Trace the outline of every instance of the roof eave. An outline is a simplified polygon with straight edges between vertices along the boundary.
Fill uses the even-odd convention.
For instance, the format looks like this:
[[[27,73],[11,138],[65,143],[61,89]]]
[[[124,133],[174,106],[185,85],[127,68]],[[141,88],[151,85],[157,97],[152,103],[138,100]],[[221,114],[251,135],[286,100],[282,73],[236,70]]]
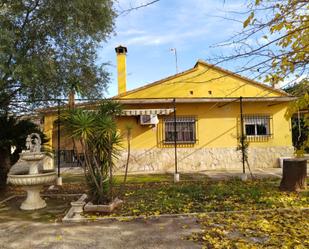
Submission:
[[[178,103],[203,103],[224,102],[234,102],[239,101],[240,97],[233,97],[225,98],[227,97],[224,97],[220,98],[175,98],[175,102]],[[134,98],[136,99],[114,99],[116,100],[123,104],[144,104],[165,103],[170,103],[174,101],[174,98],[149,98],[145,99],[145,98],[138,99]],[[245,102],[288,102],[293,101],[297,99],[296,97],[285,96],[283,97],[242,97],[242,101]]]
[[[174,102],[183,104],[188,103],[219,103],[238,102],[240,98],[238,97],[221,97],[217,98],[139,98],[131,99],[113,98],[114,101],[117,101],[122,104],[155,104],[172,103]],[[289,102],[293,101],[297,99],[297,97],[283,96],[285,97],[242,97],[242,102],[274,102],[278,103],[282,102]],[[76,105],[76,107],[83,108],[95,107],[99,105],[99,101],[95,103],[85,103]],[[37,113],[45,114],[58,112],[58,107],[53,107],[53,109],[49,108],[42,110],[42,109]]]

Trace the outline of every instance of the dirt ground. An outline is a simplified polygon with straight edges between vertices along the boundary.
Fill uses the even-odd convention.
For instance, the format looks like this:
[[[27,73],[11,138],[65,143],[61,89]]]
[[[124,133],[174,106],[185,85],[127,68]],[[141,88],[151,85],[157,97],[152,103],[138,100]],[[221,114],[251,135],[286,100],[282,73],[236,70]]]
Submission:
[[[44,223],[21,221],[0,222],[0,249],[14,248],[23,249],[45,248],[52,249],[65,249],[69,248],[88,249],[92,248],[109,249],[131,249],[143,249],[149,248],[154,249],[173,248],[201,248],[200,244],[181,239],[184,237],[200,230],[195,218],[189,217],[179,217],[175,218],[169,218],[145,219],[130,221],[125,221],[101,222],[69,224],[59,223]]]

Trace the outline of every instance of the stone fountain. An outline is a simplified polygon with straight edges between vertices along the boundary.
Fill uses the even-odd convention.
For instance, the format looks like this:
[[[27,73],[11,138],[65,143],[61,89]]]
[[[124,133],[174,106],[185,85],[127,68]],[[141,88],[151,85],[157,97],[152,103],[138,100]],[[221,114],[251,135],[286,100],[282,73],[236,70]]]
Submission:
[[[12,166],[8,175],[8,183],[11,183],[12,185],[21,186],[26,190],[27,194],[27,198],[22,204],[20,208],[23,210],[34,210],[43,208],[46,206],[46,202],[40,197],[40,192],[44,184],[45,185],[51,184],[56,181],[57,176],[53,166],[53,162],[52,158],[48,156],[43,152],[41,152],[41,138],[37,133],[33,133],[28,135],[26,141],[26,146],[27,150],[20,153],[20,159]]]

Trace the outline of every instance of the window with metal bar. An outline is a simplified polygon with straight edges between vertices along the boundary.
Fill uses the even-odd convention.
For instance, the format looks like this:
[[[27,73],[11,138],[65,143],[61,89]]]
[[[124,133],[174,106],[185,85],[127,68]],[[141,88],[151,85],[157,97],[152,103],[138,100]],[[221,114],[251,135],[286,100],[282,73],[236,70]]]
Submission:
[[[267,115],[244,115],[244,133],[249,141],[258,141],[267,139],[272,136],[270,124],[271,117]]]
[[[196,119],[193,117],[177,117],[176,120],[176,139],[177,143],[195,143],[196,141]],[[174,118],[170,117],[172,118],[168,118],[164,119],[164,142],[167,143],[173,143],[174,141],[175,130],[174,125]]]

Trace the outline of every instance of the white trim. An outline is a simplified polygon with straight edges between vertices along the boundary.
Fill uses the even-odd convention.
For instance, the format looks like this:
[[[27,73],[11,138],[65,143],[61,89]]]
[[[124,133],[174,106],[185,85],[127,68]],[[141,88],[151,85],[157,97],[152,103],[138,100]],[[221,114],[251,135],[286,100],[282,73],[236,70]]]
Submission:
[[[268,115],[257,115],[252,116],[248,115],[247,117],[245,114],[244,121],[244,131],[246,135],[248,138],[259,137],[268,137],[270,133],[270,116]],[[254,125],[254,134],[252,135],[247,135],[246,132],[246,125]],[[266,129],[266,134],[258,134],[257,125],[264,125]]]

